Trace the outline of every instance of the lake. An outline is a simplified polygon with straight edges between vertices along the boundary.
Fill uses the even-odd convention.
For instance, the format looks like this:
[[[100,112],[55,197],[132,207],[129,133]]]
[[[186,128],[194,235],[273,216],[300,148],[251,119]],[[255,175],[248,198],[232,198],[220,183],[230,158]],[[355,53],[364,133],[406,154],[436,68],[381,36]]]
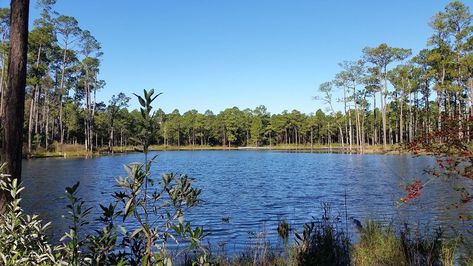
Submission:
[[[285,219],[296,229],[301,230],[303,223],[310,221],[311,217],[321,218],[321,203],[330,203],[334,215],[353,217],[361,221],[369,218],[389,222],[406,222],[431,226],[450,226],[461,231],[468,225],[459,221],[458,217],[464,210],[449,207],[460,199],[447,183],[438,180],[432,181],[424,188],[423,196],[412,204],[397,206],[400,198],[405,195],[402,184],[417,178],[424,180],[431,178],[424,173],[424,169],[434,166],[434,159],[430,157],[414,157],[406,155],[372,155],[317,153],[301,153],[278,151],[166,151],[150,153],[150,157],[157,154],[157,161],[151,170],[155,175],[167,172],[185,173],[194,179],[194,185],[202,190],[203,203],[185,217],[203,228],[209,234],[206,238],[213,246],[225,244],[226,251],[232,253],[241,251],[250,241],[251,233],[266,231],[268,240],[273,244],[278,243],[276,227],[279,219]],[[36,159],[23,161],[24,206],[27,211],[40,214],[43,220],[54,222],[52,233],[56,238],[68,229],[68,221],[62,217],[67,214],[64,197],[65,187],[81,181],[80,194],[89,206],[94,206],[92,220],[100,214],[99,203],[109,203],[112,199],[111,194],[116,188],[115,178],[126,174],[123,168],[124,164],[143,161],[145,155],[138,153],[131,153],[85,159]],[[228,222],[221,219],[228,216]],[[352,233],[354,228],[350,225],[349,229]],[[94,228],[93,220],[89,228]]]

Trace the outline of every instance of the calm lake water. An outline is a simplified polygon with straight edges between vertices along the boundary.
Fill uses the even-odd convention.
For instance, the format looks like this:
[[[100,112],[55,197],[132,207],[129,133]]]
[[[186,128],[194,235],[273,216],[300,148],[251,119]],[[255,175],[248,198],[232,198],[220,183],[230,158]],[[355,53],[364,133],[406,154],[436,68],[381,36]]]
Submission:
[[[433,226],[452,226],[461,231],[472,224],[461,223],[457,217],[466,210],[449,207],[460,199],[445,182],[433,181],[424,189],[422,199],[399,207],[395,205],[405,193],[401,185],[415,177],[424,180],[430,179],[423,170],[434,165],[434,158],[391,155],[367,155],[316,153],[299,153],[268,151],[167,151],[162,152],[152,152],[150,156],[157,154],[157,161],[152,170],[156,174],[168,172],[185,173],[194,179],[194,185],[202,190],[203,203],[185,217],[204,227],[209,235],[205,238],[214,246],[224,244],[227,252],[239,252],[250,242],[251,233],[266,231],[268,240],[273,244],[278,244],[276,228],[279,219],[285,219],[296,229],[301,229],[304,222],[310,221],[311,217],[321,218],[321,203],[331,203],[334,215],[353,217],[361,221],[368,218],[391,222],[406,222]],[[68,229],[68,221],[62,217],[67,213],[65,207],[64,188],[81,181],[80,194],[89,206],[94,206],[93,217],[100,215],[99,203],[109,203],[112,199],[111,194],[116,188],[115,178],[125,175],[123,164],[142,161],[145,155],[138,153],[107,156],[88,159],[37,159],[24,161],[24,207],[28,211],[40,214],[44,220],[54,222],[52,234],[56,237]],[[229,222],[223,222],[222,217],[229,217]],[[349,230],[354,230],[350,223]],[[90,226],[94,227],[93,220]]]

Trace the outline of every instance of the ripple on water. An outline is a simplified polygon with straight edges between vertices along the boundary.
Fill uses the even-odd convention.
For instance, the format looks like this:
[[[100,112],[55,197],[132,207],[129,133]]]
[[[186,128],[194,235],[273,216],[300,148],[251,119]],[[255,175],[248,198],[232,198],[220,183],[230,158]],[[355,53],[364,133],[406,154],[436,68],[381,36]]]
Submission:
[[[334,214],[345,218],[345,206],[348,216],[362,221],[367,218],[382,219],[386,221],[399,220],[432,225],[443,225],[452,224],[458,228],[466,225],[457,222],[459,209],[447,209],[448,203],[458,199],[458,195],[441,182],[425,188],[424,195],[442,195],[441,197],[429,196],[423,197],[415,204],[397,208],[395,203],[404,193],[400,185],[402,181],[414,177],[427,179],[422,170],[433,164],[433,159],[428,157],[413,158],[408,156],[295,153],[264,151],[167,151],[158,153],[157,162],[151,170],[158,174],[168,172],[185,173],[194,179],[195,186],[201,188],[203,204],[187,213],[186,218],[194,221],[195,225],[202,225],[209,234],[206,239],[215,246],[226,242],[226,251],[231,253],[240,251],[251,239],[251,233],[266,231],[268,240],[277,244],[277,221],[285,218],[295,229],[300,228],[313,217],[321,217],[321,202],[330,202]],[[126,175],[121,165],[144,160],[143,154],[133,153],[124,155],[99,157],[90,159],[41,159],[24,161],[24,184],[27,188],[24,198],[25,210],[41,214],[44,220],[53,221],[55,237],[67,230],[67,221],[61,217],[65,214],[64,188],[81,181],[80,196],[91,206],[109,202],[115,188],[115,177]],[[93,208],[93,219],[99,215],[99,208]],[[227,217],[229,222],[223,222],[222,217]]]

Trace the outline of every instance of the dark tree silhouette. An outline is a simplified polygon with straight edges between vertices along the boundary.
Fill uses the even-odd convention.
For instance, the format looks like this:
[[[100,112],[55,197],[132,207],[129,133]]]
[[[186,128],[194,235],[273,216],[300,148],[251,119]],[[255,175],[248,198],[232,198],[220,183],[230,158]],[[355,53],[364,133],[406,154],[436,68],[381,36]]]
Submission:
[[[10,43],[8,65],[8,85],[5,91],[4,100],[5,104],[4,125],[4,138],[2,150],[2,161],[7,162],[6,172],[14,178],[21,179],[21,168],[22,152],[23,134],[24,112],[25,93],[26,77],[27,53],[28,35],[29,0],[11,0],[10,27]],[[8,194],[0,190],[0,212],[4,211],[9,198]]]

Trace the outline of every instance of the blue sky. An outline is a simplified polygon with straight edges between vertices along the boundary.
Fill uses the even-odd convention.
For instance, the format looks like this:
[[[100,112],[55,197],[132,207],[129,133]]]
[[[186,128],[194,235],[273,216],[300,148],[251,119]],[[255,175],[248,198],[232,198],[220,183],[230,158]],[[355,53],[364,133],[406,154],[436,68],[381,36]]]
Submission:
[[[295,109],[308,113],[323,107],[321,102],[313,100],[319,84],[332,79],[339,69],[336,63],[346,60],[355,60],[360,57],[362,48],[377,45],[383,42],[396,47],[411,48],[415,52],[425,47],[427,38],[432,34],[428,24],[429,19],[449,2],[441,0],[399,0],[395,1],[361,0],[318,1],[314,0],[189,0],[185,1],[137,0],[133,1],[89,0],[58,0],[55,10],[66,15],[75,16],[83,29],[89,30],[101,42],[104,52],[100,77],[108,83],[98,94],[99,100],[107,102],[111,96],[122,91],[129,95],[151,88],[164,93],[158,100],[155,106],[169,112],[177,107],[181,112],[193,109],[203,112],[208,109],[218,112],[228,107],[253,108],[262,104],[272,113]],[[32,0],[32,19],[39,15]],[[137,101],[133,100],[130,107],[137,108]],[[472,8],[472,1],[463,1]]]

